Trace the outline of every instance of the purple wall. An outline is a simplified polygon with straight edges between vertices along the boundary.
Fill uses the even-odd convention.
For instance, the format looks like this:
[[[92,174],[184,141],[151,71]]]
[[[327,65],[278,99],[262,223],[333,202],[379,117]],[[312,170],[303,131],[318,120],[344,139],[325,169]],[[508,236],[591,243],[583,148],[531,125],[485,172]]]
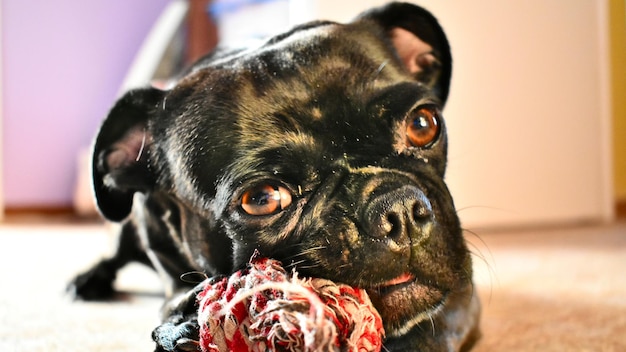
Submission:
[[[62,0],[46,1],[2,0],[3,85],[4,113],[4,186],[6,207],[28,207],[65,206],[71,204],[73,188],[76,176],[76,157],[79,149],[89,145],[100,122],[113,102],[124,76],[144,38],[169,0]]]

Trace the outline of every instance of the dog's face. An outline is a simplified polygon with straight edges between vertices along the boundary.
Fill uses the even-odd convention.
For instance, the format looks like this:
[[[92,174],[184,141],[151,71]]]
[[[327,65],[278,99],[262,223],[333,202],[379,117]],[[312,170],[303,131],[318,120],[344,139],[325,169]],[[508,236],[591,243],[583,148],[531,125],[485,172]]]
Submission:
[[[304,275],[321,277],[367,289],[385,324],[387,336],[400,336],[441,309],[452,295],[465,289],[471,281],[471,264],[454,206],[443,179],[446,163],[446,130],[441,111],[447,97],[451,66],[449,48],[442,30],[426,11],[412,6],[398,4],[364,14],[350,25],[322,22],[305,25],[254,48],[215,54],[201,61],[169,91],[148,89],[131,92],[116,105],[103,126],[95,146],[94,169],[96,193],[101,210],[108,217],[117,221],[128,215],[135,191],[166,201],[181,220],[175,225],[182,249],[197,266],[212,273],[233,271],[247,262],[255,251],[264,256],[275,258]]]

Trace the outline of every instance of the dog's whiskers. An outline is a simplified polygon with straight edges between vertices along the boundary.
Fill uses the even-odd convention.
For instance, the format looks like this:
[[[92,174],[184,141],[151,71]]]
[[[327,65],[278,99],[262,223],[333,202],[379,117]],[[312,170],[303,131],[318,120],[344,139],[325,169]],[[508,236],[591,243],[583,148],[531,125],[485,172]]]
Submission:
[[[316,246],[318,247],[314,247],[308,248],[297,253],[291,256],[286,257],[285,259],[288,260],[293,260],[297,258],[306,256],[307,255],[326,248],[326,246]]]
[[[288,269],[295,269],[296,267],[300,267],[301,264],[305,263],[305,260],[302,260],[293,262],[290,263],[285,265],[285,268]]]
[[[144,150],[146,142],[146,137],[147,133],[145,127],[143,130],[143,134],[141,143],[140,148],[138,152],[138,154],[135,160],[137,162],[140,160]]]
[[[314,264],[316,263],[313,263],[309,265],[304,265],[298,266],[298,269],[312,269],[320,267],[321,265],[320,263]]]
[[[471,230],[467,229],[463,229],[463,232],[470,235],[474,238],[478,240],[487,251],[489,256],[489,258],[485,255],[479,246],[475,243],[471,241],[467,241],[468,247],[470,247],[469,253],[475,258],[479,259],[486,266],[488,274],[489,280],[490,294],[490,298],[493,292],[493,280],[497,277],[494,268],[492,264],[496,262],[493,255],[485,241],[475,232]],[[472,280],[472,290],[475,290],[475,284]]]
[[[300,255],[303,255],[312,253],[317,251],[322,250],[327,248],[327,246],[318,246],[316,247],[312,247],[304,250],[300,252]]]
[[[457,208],[456,211],[457,216],[463,212],[470,211],[482,210],[481,214],[484,214],[486,210],[487,211],[493,213],[507,213],[510,211],[506,209],[499,207],[480,205],[471,205],[460,208]]]
[[[468,239],[466,242],[472,249],[471,253],[476,257],[480,259],[488,266],[490,266],[489,261],[477,244]],[[478,240],[483,246],[488,251],[491,262],[495,261],[493,255],[485,241],[475,232],[471,230],[467,229],[463,229],[463,233],[466,234],[472,235],[472,237]]]
[[[377,79],[377,77],[381,74],[383,70],[387,65],[389,62],[389,60],[384,60],[379,66],[375,72],[372,78],[372,81]]]
[[[468,247],[469,252],[474,258],[478,259],[487,266],[490,270],[491,272],[491,265],[489,261],[482,252],[477,246],[469,242]]]
[[[436,336],[436,329],[433,314],[429,313],[428,312],[428,317],[430,321],[432,329],[432,332],[433,336]]]

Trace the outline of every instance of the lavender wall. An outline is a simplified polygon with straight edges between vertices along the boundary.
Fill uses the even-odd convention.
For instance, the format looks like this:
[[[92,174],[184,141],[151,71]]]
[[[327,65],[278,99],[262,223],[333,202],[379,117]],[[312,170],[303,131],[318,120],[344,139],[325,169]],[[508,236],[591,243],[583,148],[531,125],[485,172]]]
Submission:
[[[79,149],[88,145],[100,122],[115,98],[119,86],[139,46],[168,0],[59,0],[43,1],[3,0],[2,24],[4,123],[4,136],[0,140],[4,145],[4,180],[5,202],[7,207],[32,207],[65,206],[70,204],[76,175],[76,156]]]

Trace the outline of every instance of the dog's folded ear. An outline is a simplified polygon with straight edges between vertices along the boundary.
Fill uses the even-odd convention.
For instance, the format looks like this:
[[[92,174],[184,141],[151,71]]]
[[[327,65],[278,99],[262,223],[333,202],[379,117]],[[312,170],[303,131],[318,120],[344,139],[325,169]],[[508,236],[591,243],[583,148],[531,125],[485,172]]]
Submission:
[[[449,44],[446,35],[436,19],[430,12],[414,4],[393,2],[387,5],[369,10],[358,16],[356,20],[371,20],[381,26],[388,36],[405,68],[419,81],[431,87],[443,105],[448,97],[452,66],[452,61]]]
[[[157,106],[163,100],[164,92],[153,88],[148,88],[130,91],[117,101],[101,126],[94,145],[92,160],[92,171],[94,191],[97,205],[103,216],[112,221],[121,221],[130,213],[134,193],[140,191],[148,191],[155,185],[156,178],[149,166],[149,145],[152,138],[148,130],[148,123]]]

